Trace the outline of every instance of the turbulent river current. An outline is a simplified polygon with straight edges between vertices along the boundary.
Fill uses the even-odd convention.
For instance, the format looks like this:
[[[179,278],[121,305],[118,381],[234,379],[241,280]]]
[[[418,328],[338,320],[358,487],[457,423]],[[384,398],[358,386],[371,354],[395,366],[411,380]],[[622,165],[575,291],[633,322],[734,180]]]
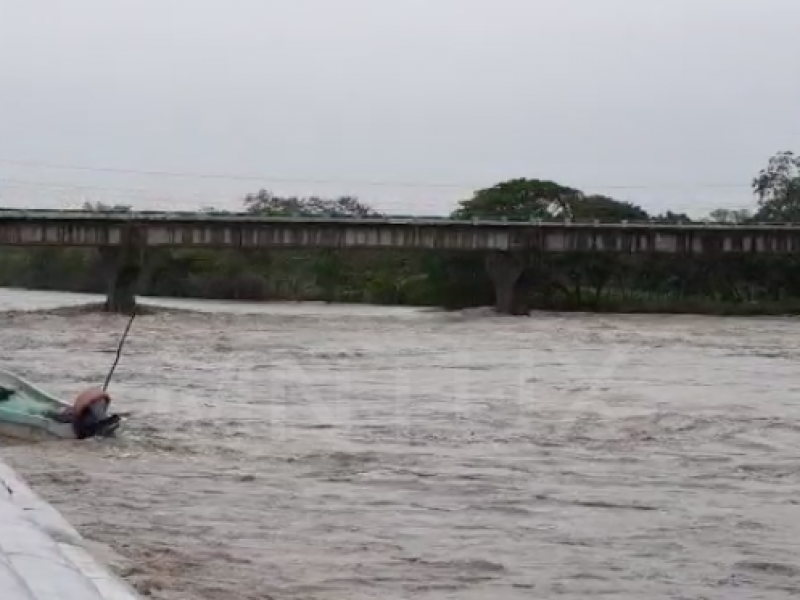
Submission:
[[[3,446],[0,454],[91,541],[113,568],[149,598],[160,600],[357,600],[583,599],[599,595],[618,600],[693,599],[786,599],[800,596],[800,321],[784,319],[534,314],[531,318],[499,318],[484,310],[457,312],[310,304],[245,304],[149,300],[165,309],[137,317],[110,388],[116,410],[131,413],[116,439]],[[0,289],[0,365],[66,397],[104,380],[126,321],[124,317],[54,310],[97,298]]]

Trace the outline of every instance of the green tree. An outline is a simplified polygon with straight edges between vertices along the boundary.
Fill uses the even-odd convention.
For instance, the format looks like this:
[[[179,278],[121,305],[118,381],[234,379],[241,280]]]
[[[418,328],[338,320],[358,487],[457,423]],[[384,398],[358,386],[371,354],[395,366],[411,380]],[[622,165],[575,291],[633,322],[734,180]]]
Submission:
[[[95,202],[87,201],[82,204],[82,210],[94,212],[129,212],[133,209],[130,205],[120,204],[107,204],[99,201]]]
[[[458,219],[491,219],[506,218],[512,220],[523,220],[536,219],[549,220],[570,215],[570,205],[584,195],[578,190],[563,186],[554,182],[534,179],[516,179],[500,183],[490,188],[476,191],[471,199],[462,201],[452,217]]]
[[[646,221],[650,218],[648,214],[643,208],[628,202],[619,201],[603,195],[591,195],[577,198],[571,202],[570,207],[573,219],[577,221],[596,220],[603,222]]]
[[[716,223],[731,224],[739,224],[746,223],[752,220],[753,216],[750,210],[744,209],[733,209],[719,208],[710,212],[708,216],[708,220]]]
[[[794,222],[800,220],[800,157],[790,151],[778,152],[771,158],[766,166],[753,181],[752,185],[754,193],[758,196],[759,210],[755,219],[762,221],[771,221]]]
[[[342,218],[351,217],[356,218],[379,217],[380,213],[352,196],[344,196],[333,199],[329,199],[317,197],[284,197],[275,195],[268,191],[262,189],[256,193],[245,196],[244,203],[247,212],[269,216],[326,217]]]
[[[693,222],[692,218],[685,213],[678,213],[668,210],[652,217],[651,221],[658,223],[670,224],[689,223]]]

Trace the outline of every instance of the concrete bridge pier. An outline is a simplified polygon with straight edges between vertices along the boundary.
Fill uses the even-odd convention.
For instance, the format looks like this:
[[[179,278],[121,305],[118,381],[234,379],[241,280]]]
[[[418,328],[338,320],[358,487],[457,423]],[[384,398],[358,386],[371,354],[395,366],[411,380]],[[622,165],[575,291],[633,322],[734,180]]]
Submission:
[[[100,250],[104,273],[107,284],[107,294],[104,308],[106,312],[125,314],[131,314],[136,306],[136,296],[141,270],[141,261],[136,260],[121,248],[101,248]]]
[[[141,276],[143,259],[143,248],[137,243],[134,231],[128,231],[124,245],[117,247],[103,247],[99,249],[104,273],[107,284],[107,294],[104,311],[123,314],[132,314],[136,306],[136,293]]]
[[[486,256],[485,264],[488,274],[494,285],[495,293],[495,311],[500,314],[519,316],[527,316],[530,312],[526,296],[527,291],[522,276],[526,267],[525,255],[521,253],[496,251]]]

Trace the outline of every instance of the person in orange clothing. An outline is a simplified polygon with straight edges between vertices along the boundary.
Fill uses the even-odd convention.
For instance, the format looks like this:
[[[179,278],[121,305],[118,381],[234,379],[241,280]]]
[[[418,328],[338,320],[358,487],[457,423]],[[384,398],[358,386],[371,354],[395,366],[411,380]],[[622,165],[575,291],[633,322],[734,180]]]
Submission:
[[[109,416],[107,412],[111,402],[110,396],[100,388],[94,387],[83,391],[77,397],[73,404],[71,414],[73,430],[78,439],[85,439],[99,434],[112,433],[118,425],[119,417],[115,415]]]
[[[99,387],[95,387],[82,391],[77,397],[73,405],[73,413],[77,415],[88,409],[93,409],[98,402],[103,404],[99,407],[104,414],[111,402],[110,396]]]

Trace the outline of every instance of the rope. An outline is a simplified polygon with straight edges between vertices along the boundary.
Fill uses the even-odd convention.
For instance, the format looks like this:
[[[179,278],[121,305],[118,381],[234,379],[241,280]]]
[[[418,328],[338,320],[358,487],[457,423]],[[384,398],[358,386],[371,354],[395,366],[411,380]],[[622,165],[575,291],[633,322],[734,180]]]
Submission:
[[[137,313],[135,306],[125,329],[119,344],[114,362],[106,378],[102,390],[106,391],[116,367],[120,359],[124,344]]]

